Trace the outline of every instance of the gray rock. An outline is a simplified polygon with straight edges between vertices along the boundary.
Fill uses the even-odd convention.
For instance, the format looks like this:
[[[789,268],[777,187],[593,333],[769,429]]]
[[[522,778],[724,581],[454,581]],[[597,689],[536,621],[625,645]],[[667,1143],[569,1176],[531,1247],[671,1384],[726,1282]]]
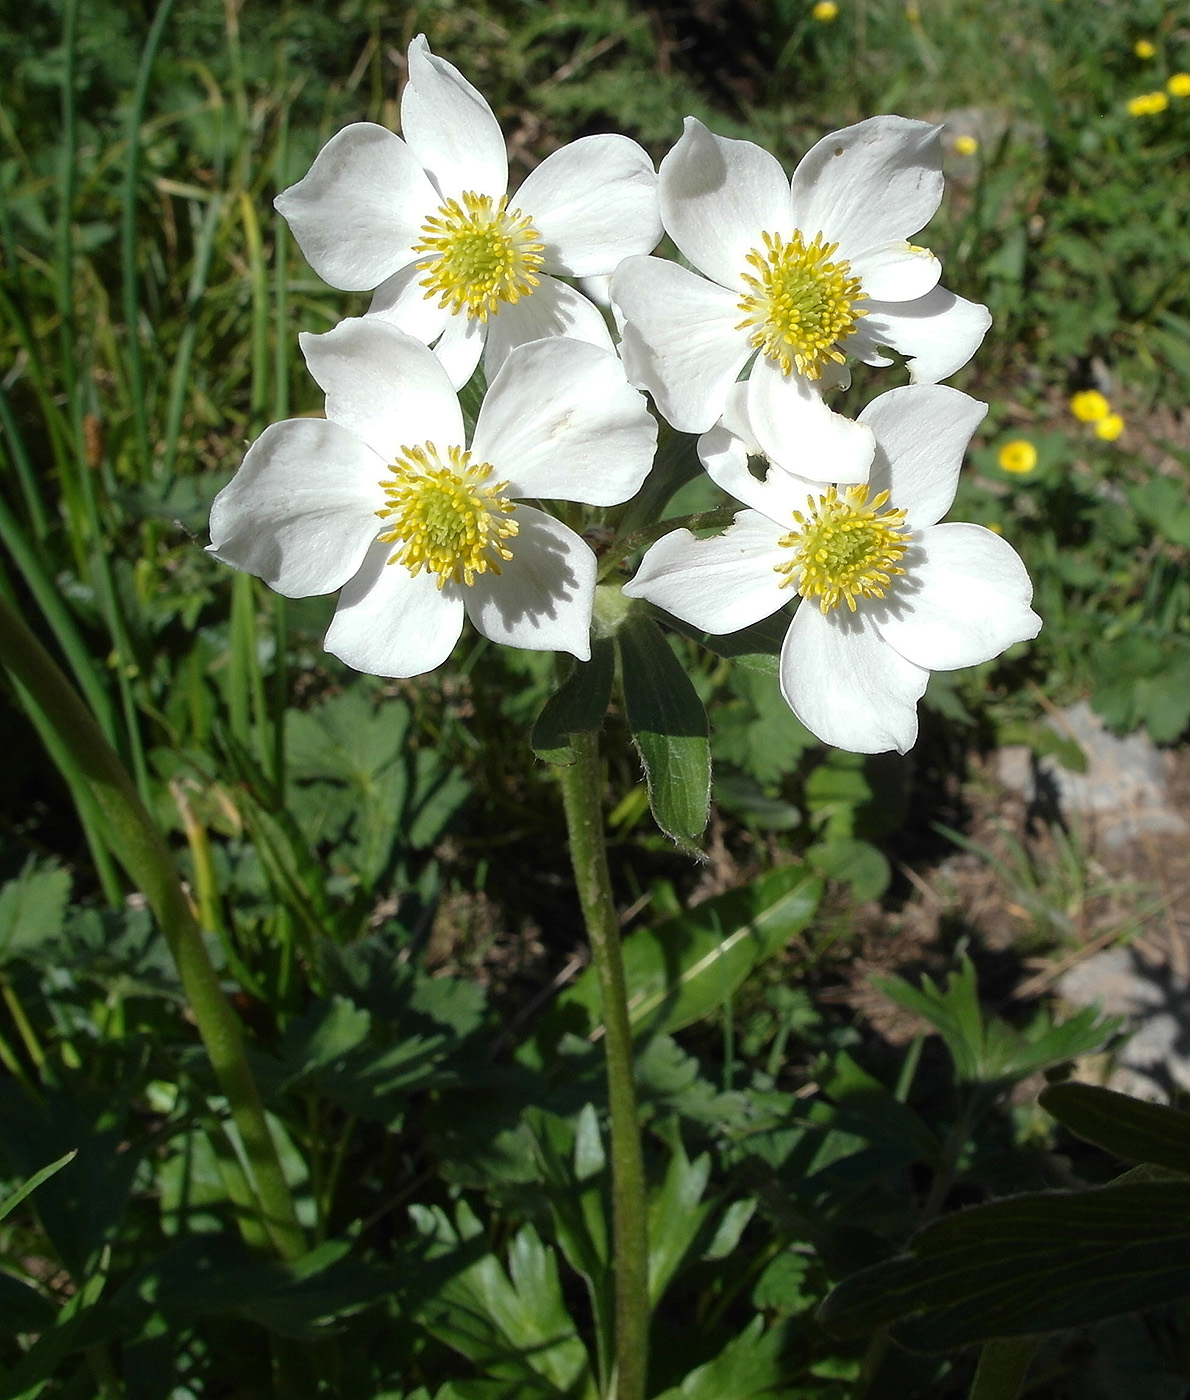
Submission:
[[[1001,782],[1033,801],[1052,800],[1064,814],[1087,818],[1105,848],[1117,848],[1145,833],[1188,833],[1190,824],[1169,804],[1166,757],[1142,731],[1121,738],[1111,733],[1086,701],[1080,701],[1047,721],[1059,736],[1076,740],[1087,760],[1087,770],[1081,774],[1066,768],[1051,755],[1034,762],[1031,750],[1017,745],[1003,749],[998,756],[997,772]]]

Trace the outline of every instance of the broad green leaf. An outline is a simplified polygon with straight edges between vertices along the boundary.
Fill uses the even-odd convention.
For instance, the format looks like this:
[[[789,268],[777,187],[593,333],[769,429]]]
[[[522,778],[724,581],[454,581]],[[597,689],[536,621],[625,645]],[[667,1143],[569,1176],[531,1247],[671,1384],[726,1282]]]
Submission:
[[[1040,1105],[1077,1136],[1131,1162],[1154,1164],[1190,1174],[1190,1114],[1159,1104],[1145,1102],[1105,1088],[1081,1083],[1065,1083],[1048,1086],[1039,1097]]]
[[[719,635],[705,633],[659,609],[653,609],[655,614],[664,620],[666,625],[695,641],[720,657],[730,660],[746,670],[773,677],[777,675],[779,654],[790,624],[789,615],[782,610],[768,618],[734,633]]]
[[[648,1277],[650,1303],[655,1306],[692,1246],[712,1208],[711,1203],[702,1201],[710,1173],[710,1157],[704,1152],[691,1163],[679,1138],[675,1139],[664,1179],[659,1188],[651,1192],[648,1204]]]
[[[940,1220],[918,1235],[911,1253],[861,1271],[844,1280],[825,1301],[818,1316],[828,1329],[842,1336],[868,1336],[876,1327],[893,1322],[896,1339],[915,1350],[942,1351],[996,1338],[1059,1331],[1190,1296],[1190,1182],[1126,1182],[1078,1193],[1049,1192],[997,1201]]]
[[[865,901],[878,899],[889,885],[891,870],[887,859],[880,850],[870,842],[849,837],[844,837],[815,844],[806,850],[805,857],[814,866],[831,879],[848,884],[855,899]]]
[[[659,827],[680,845],[689,847],[707,825],[710,793],[710,754],[706,713],[688,675],[656,624],[639,612],[629,616],[617,635],[620,653],[622,686],[627,717],[645,772],[651,809]]]
[[[763,1318],[758,1316],[749,1325],[745,1331],[730,1341],[713,1360],[689,1373],[680,1384],[661,1393],[656,1400],[747,1400],[772,1393],[786,1376],[781,1360],[786,1342],[786,1326],[780,1323],[765,1331]]]
[[[8,880],[0,890],[0,961],[22,954],[61,934],[71,883],[70,875],[65,869],[48,863],[39,865],[31,858],[15,879]]]
[[[634,1033],[651,1035],[673,1031],[702,1018],[728,1000],[754,967],[783,948],[811,920],[821,896],[821,881],[800,867],[788,866],[769,873],[753,884],[708,901],[652,929],[640,929],[624,940],[623,953],[629,997],[629,1013]],[[599,1023],[601,1001],[595,969],[589,967],[569,990],[558,999],[554,1013],[563,1019],[568,1008],[580,1006],[587,1010],[592,1027]]]
[[[575,662],[565,681],[547,701],[532,728],[530,742],[538,757],[547,762],[567,766],[574,762],[570,738],[571,734],[596,732],[601,726],[610,700],[614,675],[615,647],[610,638],[598,638],[593,642],[590,662]]]
[[[465,1202],[459,1202],[453,1224],[441,1207],[415,1207],[410,1211],[419,1230],[431,1243],[431,1258],[457,1265],[436,1293],[424,1302],[424,1318],[430,1331],[480,1366],[493,1379],[521,1380],[526,1395],[568,1396],[576,1400],[595,1400],[596,1391],[588,1355],[563,1299],[554,1250],[543,1244],[532,1225],[525,1225],[511,1241],[507,1269],[484,1245],[481,1225]]]

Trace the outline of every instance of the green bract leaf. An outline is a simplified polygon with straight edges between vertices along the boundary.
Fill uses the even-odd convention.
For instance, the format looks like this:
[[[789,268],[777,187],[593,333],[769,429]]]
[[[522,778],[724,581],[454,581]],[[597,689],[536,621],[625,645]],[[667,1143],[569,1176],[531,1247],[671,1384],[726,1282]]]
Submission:
[[[867,1335],[878,1326],[897,1321],[893,1334],[905,1345],[924,1351],[944,1351],[993,1338],[1050,1332],[1088,1324],[1190,1295],[1190,1183],[1130,1182],[1078,1193],[1038,1193],[976,1207],[932,1224],[916,1239],[912,1253],[858,1272],[839,1285],[821,1307],[820,1321],[839,1336]]]
[[[724,1003],[754,967],[783,948],[811,920],[821,896],[821,880],[798,867],[784,867],[763,877],[751,886],[717,897],[652,929],[640,929],[624,940],[623,951],[629,998],[629,1013],[634,1033],[654,1035],[672,1031],[697,1021]],[[587,1009],[590,1027],[599,1024],[601,1002],[595,969],[590,967],[556,1003],[559,1015],[576,1005]]]
[[[651,809],[659,827],[679,844],[688,847],[704,830],[708,818],[710,789],[710,756],[706,712],[689,678],[656,624],[640,613],[631,614],[618,633],[623,691],[628,721],[644,767]]]
[[[547,701],[533,726],[529,741],[540,759],[567,767],[574,761],[570,740],[571,734],[595,732],[600,729],[610,700],[614,674],[614,644],[610,638],[598,638],[593,642],[591,659],[588,663],[576,662],[560,687]]]
[[[1042,1107],[1076,1135],[1130,1162],[1151,1164],[1190,1174],[1190,1115],[1167,1106],[1140,1101],[1127,1095],[1096,1086],[1078,1083],[1050,1085],[1038,1099]]]

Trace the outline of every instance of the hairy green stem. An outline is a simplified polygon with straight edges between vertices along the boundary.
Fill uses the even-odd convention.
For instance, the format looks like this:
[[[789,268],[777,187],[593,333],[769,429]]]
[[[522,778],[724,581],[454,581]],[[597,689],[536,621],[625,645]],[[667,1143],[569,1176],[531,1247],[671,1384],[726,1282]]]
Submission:
[[[7,601],[0,596],[0,659],[33,697],[48,724],[76,764],[106,824],[105,836],[134,884],[144,893],[158,920],[177,966],[204,1045],[241,1137],[269,1234],[279,1255],[294,1260],[306,1252],[306,1243],[246,1055],[241,1025],[226,998],[185,895],[168,844],[140,798],[129,775],[92,716],[44,648]]]
[[[637,530],[615,541],[607,552],[600,558],[599,579],[605,578],[622,560],[675,530],[723,529],[731,525],[737,512],[737,507],[722,507],[708,511],[663,520]]]
[[[573,870],[601,991],[610,1110],[613,1205],[613,1262],[615,1286],[615,1366],[608,1400],[643,1400],[646,1385],[649,1321],[647,1220],[643,1160],[635,1090],[633,1048],[618,923],[612,895],[604,832],[602,767],[597,736],[590,733],[572,734],[573,765],[555,769],[563,796]]]

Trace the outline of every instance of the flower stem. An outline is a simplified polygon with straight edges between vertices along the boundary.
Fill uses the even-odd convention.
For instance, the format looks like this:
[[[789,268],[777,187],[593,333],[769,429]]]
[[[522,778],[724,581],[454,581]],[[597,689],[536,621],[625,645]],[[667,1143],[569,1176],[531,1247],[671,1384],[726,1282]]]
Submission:
[[[305,1239],[245,1052],[241,1024],[224,994],[197,923],[182,888],[171,851],[119,759],[93,717],[44,648],[4,597],[0,597],[0,660],[36,702],[48,726],[70,756],[90,790],[105,824],[104,835],[135,886],[143,892],[156,916],[179,971],[184,989],[221,1089],[227,1097],[253,1177],[266,1228],[279,1256],[294,1260],[306,1252]]]
[[[632,1040],[618,922],[613,901],[605,842],[602,800],[603,778],[597,735],[575,732],[571,737],[574,764],[556,769],[563,797],[573,869],[601,991],[610,1111],[613,1208],[613,1264],[615,1287],[615,1369],[608,1400],[643,1400],[646,1382],[649,1322],[647,1219],[643,1159],[637,1110]]]
[[[704,529],[724,529],[733,524],[738,508],[733,506],[727,506],[680,517],[669,518],[634,531],[614,542],[600,558],[599,579],[605,578],[619,562],[637,551],[645,548],[663,536],[679,529],[695,530]]]

